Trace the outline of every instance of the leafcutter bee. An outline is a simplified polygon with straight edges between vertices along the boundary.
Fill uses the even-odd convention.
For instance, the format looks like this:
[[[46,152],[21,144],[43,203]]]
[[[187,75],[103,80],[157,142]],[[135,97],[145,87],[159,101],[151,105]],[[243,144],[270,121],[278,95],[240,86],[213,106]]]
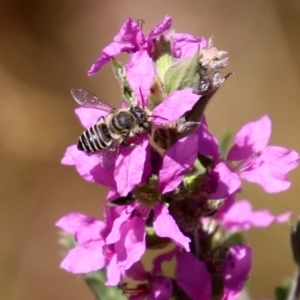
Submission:
[[[72,88],[71,93],[76,102],[83,107],[94,108],[109,113],[104,117],[100,117],[95,125],[85,130],[79,138],[78,144],[77,146],[80,151],[83,151],[89,154],[98,152],[102,157],[101,163],[104,168],[111,166],[117,157],[121,147],[127,145],[127,140],[141,134],[149,129],[150,125],[149,121],[150,113],[147,109],[137,105],[133,99],[127,108],[116,109],[105,102],[87,90],[80,88]]]

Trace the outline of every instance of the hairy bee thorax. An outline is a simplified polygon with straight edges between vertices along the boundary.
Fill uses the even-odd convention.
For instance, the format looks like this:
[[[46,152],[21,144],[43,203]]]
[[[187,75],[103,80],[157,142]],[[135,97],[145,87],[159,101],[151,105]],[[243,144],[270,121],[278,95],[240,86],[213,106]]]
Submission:
[[[133,137],[149,129],[148,113],[142,108],[137,106],[135,107],[131,107],[117,110],[106,116],[105,121],[108,127],[110,134],[113,139],[117,139],[120,136]]]

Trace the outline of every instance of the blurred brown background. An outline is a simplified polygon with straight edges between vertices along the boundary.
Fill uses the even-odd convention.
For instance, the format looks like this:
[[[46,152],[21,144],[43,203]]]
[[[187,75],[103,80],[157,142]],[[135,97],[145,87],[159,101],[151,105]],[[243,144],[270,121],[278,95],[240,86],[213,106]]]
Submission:
[[[146,19],[145,30],[160,22],[167,13],[173,16],[173,28],[180,32],[189,32],[195,35],[214,36],[215,45],[230,52],[230,67],[226,70],[236,72],[218,93],[206,111],[212,133],[220,134],[226,126],[232,125],[236,128],[248,121],[255,120],[268,112],[273,122],[272,143],[300,150],[300,2],[296,0],[251,0],[151,0],[51,0],[0,0],[0,7],[0,112],[0,167],[1,171],[0,256],[0,299],[10,300],[93,299],[92,295],[80,279],[59,269],[61,250],[57,243],[57,230],[53,223],[67,212],[78,211],[100,217],[100,207],[106,191],[99,186],[90,184],[81,179],[73,168],[60,165],[60,160],[67,146],[76,142],[82,129],[73,112],[76,105],[69,93],[70,88],[78,86],[87,88],[116,105],[121,102],[119,91],[109,66],[93,77],[87,77],[85,73],[97,57],[103,47],[109,43],[127,17]],[[273,287],[295,271],[288,243],[289,226],[275,225],[268,229],[251,231],[247,236],[254,249],[254,265],[248,285],[253,298],[273,298]],[[266,195],[257,185],[245,185],[244,195],[253,201],[254,208],[269,208],[276,214],[292,208],[300,214],[300,169],[288,175],[293,184],[289,191],[275,195]]]

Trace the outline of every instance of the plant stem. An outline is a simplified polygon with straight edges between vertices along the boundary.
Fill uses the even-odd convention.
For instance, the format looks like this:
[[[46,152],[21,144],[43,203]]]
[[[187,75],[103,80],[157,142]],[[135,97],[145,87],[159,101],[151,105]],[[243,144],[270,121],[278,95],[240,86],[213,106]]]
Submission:
[[[300,298],[300,269],[295,276],[293,281],[288,295],[287,300],[299,300]]]

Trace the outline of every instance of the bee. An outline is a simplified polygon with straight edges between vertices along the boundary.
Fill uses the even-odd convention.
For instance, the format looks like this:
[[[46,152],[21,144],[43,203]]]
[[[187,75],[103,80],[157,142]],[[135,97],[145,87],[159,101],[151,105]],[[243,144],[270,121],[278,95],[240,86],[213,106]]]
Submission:
[[[150,119],[150,113],[147,109],[137,105],[132,98],[132,100],[127,108],[117,109],[111,106],[92,93],[82,88],[71,88],[71,93],[76,102],[83,107],[94,108],[108,113],[105,117],[101,116],[95,125],[85,130],[79,138],[77,147],[79,151],[83,151],[88,154],[99,153],[102,157],[101,163],[104,168],[111,166],[117,157],[121,148],[121,147],[128,146],[128,140],[149,130],[150,126],[149,117]]]

